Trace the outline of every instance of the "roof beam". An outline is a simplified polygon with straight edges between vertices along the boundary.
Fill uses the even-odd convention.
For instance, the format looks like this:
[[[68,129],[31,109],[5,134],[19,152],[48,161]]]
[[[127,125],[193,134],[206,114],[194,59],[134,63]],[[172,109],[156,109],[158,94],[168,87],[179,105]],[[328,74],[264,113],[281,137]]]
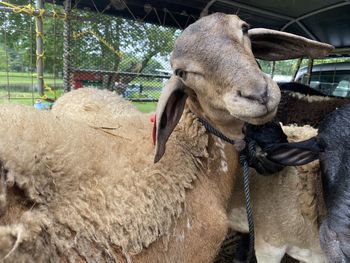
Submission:
[[[200,17],[204,17],[204,16],[208,15],[209,11],[209,8],[218,0],[210,0],[212,1],[208,2],[201,12],[200,15]]]
[[[306,14],[301,16],[294,19],[293,19],[284,25],[280,30],[283,31],[288,27],[293,24],[299,22],[300,22],[300,20],[304,19],[317,14],[330,10],[334,9],[338,7],[349,5],[350,5],[350,1],[349,0],[345,0],[347,1],[331,5]]]
[[[330,55],[349,55],[350,53],[350,48],[337,48],[333,50]]]
[[[317,37],[303,25],[300,21],[296,21],[297,25],[313,40],[319,41]]]
[[[274,12],[261,9],[234,1],[228,0],[218,0],[216,1],[227,5],[228,5],[232,7],[236,7],[244,9],[265,15],[282,19],[284,20],[293,21],[295,20],[295,18],[279,14]]]
[[[281,15],[270,11],[264,10],[259,9],[254,7],[228,0],[217,0],[217,2],[219,2],[227,4],[231,6],[239,7],[244,9],[248,10],[265,15],[266,15],[287,20],[291,21],[287,23],[287,24],[292,22],[297,23],[300,28],[308,35],[308,37],[314,40],[318,40],[316,36],[310,31],[298,20],[292,17]]]

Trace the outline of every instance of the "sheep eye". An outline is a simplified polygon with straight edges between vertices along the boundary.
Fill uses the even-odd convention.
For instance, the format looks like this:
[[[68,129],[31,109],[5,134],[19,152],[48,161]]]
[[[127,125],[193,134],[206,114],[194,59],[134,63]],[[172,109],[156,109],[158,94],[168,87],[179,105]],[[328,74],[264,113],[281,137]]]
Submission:
[[[177,69],[176,71],[175,69],[175,75],[183,79],[184,80],[185,80],[187,75],[186,71],[185,71],[181,69]]]
[[[249,26],[245,24],[244,24],[243,24],[241,28],[242,31],[245,36],[248,32],[249,28]]]

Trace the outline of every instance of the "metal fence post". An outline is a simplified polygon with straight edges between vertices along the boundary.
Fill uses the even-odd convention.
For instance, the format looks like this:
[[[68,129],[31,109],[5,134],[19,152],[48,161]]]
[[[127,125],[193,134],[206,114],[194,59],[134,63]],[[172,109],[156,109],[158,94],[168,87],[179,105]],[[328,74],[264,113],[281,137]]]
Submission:
[[[44,96],[44,83],[43,74],[44,68],[43,57],[44,53],[43,44],[43,18],[40,14],[41,12],[39,11],[39,15],[35,16],[37,29],[36,36],[36,48],[37,64],[36,62],[37,70],[37,81],[38,89],[40,96]],[[41,11],[44,7],[44,5],[43,0],[36,0],[36,9]]]
[[[69,92],[71,89],[71,80],[70,82],[71,76],[71,56],[70,52],[71,38],[71,22],[70,18],[71,12],[71,0],[65,0],[64,3],[65,14],[66,14],[64,22],[64,29],[63,34],[64,34],[63,55],[63,74],[64,88],[64,92]]]

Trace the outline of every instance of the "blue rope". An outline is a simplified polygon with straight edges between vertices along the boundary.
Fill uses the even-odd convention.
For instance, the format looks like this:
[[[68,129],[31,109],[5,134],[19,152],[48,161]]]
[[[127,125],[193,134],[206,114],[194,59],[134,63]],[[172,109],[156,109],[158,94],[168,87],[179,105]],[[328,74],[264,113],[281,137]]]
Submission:
[[[247,157],[244,153],[240,153],[240,163],[242,167],[243,171],[243,182],[245,198],[246,207],[246,211],[248,220],[249,234],[249,248],[246,262],[249,263],[251,262],[254,252],[254,228],[253,213],[252,209],[250,196],[249,181],[249,167]]]

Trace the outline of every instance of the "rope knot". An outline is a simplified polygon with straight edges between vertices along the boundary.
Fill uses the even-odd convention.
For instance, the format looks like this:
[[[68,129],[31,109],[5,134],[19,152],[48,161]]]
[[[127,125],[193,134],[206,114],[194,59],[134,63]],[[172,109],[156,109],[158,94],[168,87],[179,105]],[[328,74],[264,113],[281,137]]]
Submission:
[[[260,146],[255,140],[247,136],[245,139],[247,147],[243,151],[246,156],[249,166],[255,169],[259,174],[264,175],[271,175],[282,170],[285,166],[270,160],[268,155]]]

